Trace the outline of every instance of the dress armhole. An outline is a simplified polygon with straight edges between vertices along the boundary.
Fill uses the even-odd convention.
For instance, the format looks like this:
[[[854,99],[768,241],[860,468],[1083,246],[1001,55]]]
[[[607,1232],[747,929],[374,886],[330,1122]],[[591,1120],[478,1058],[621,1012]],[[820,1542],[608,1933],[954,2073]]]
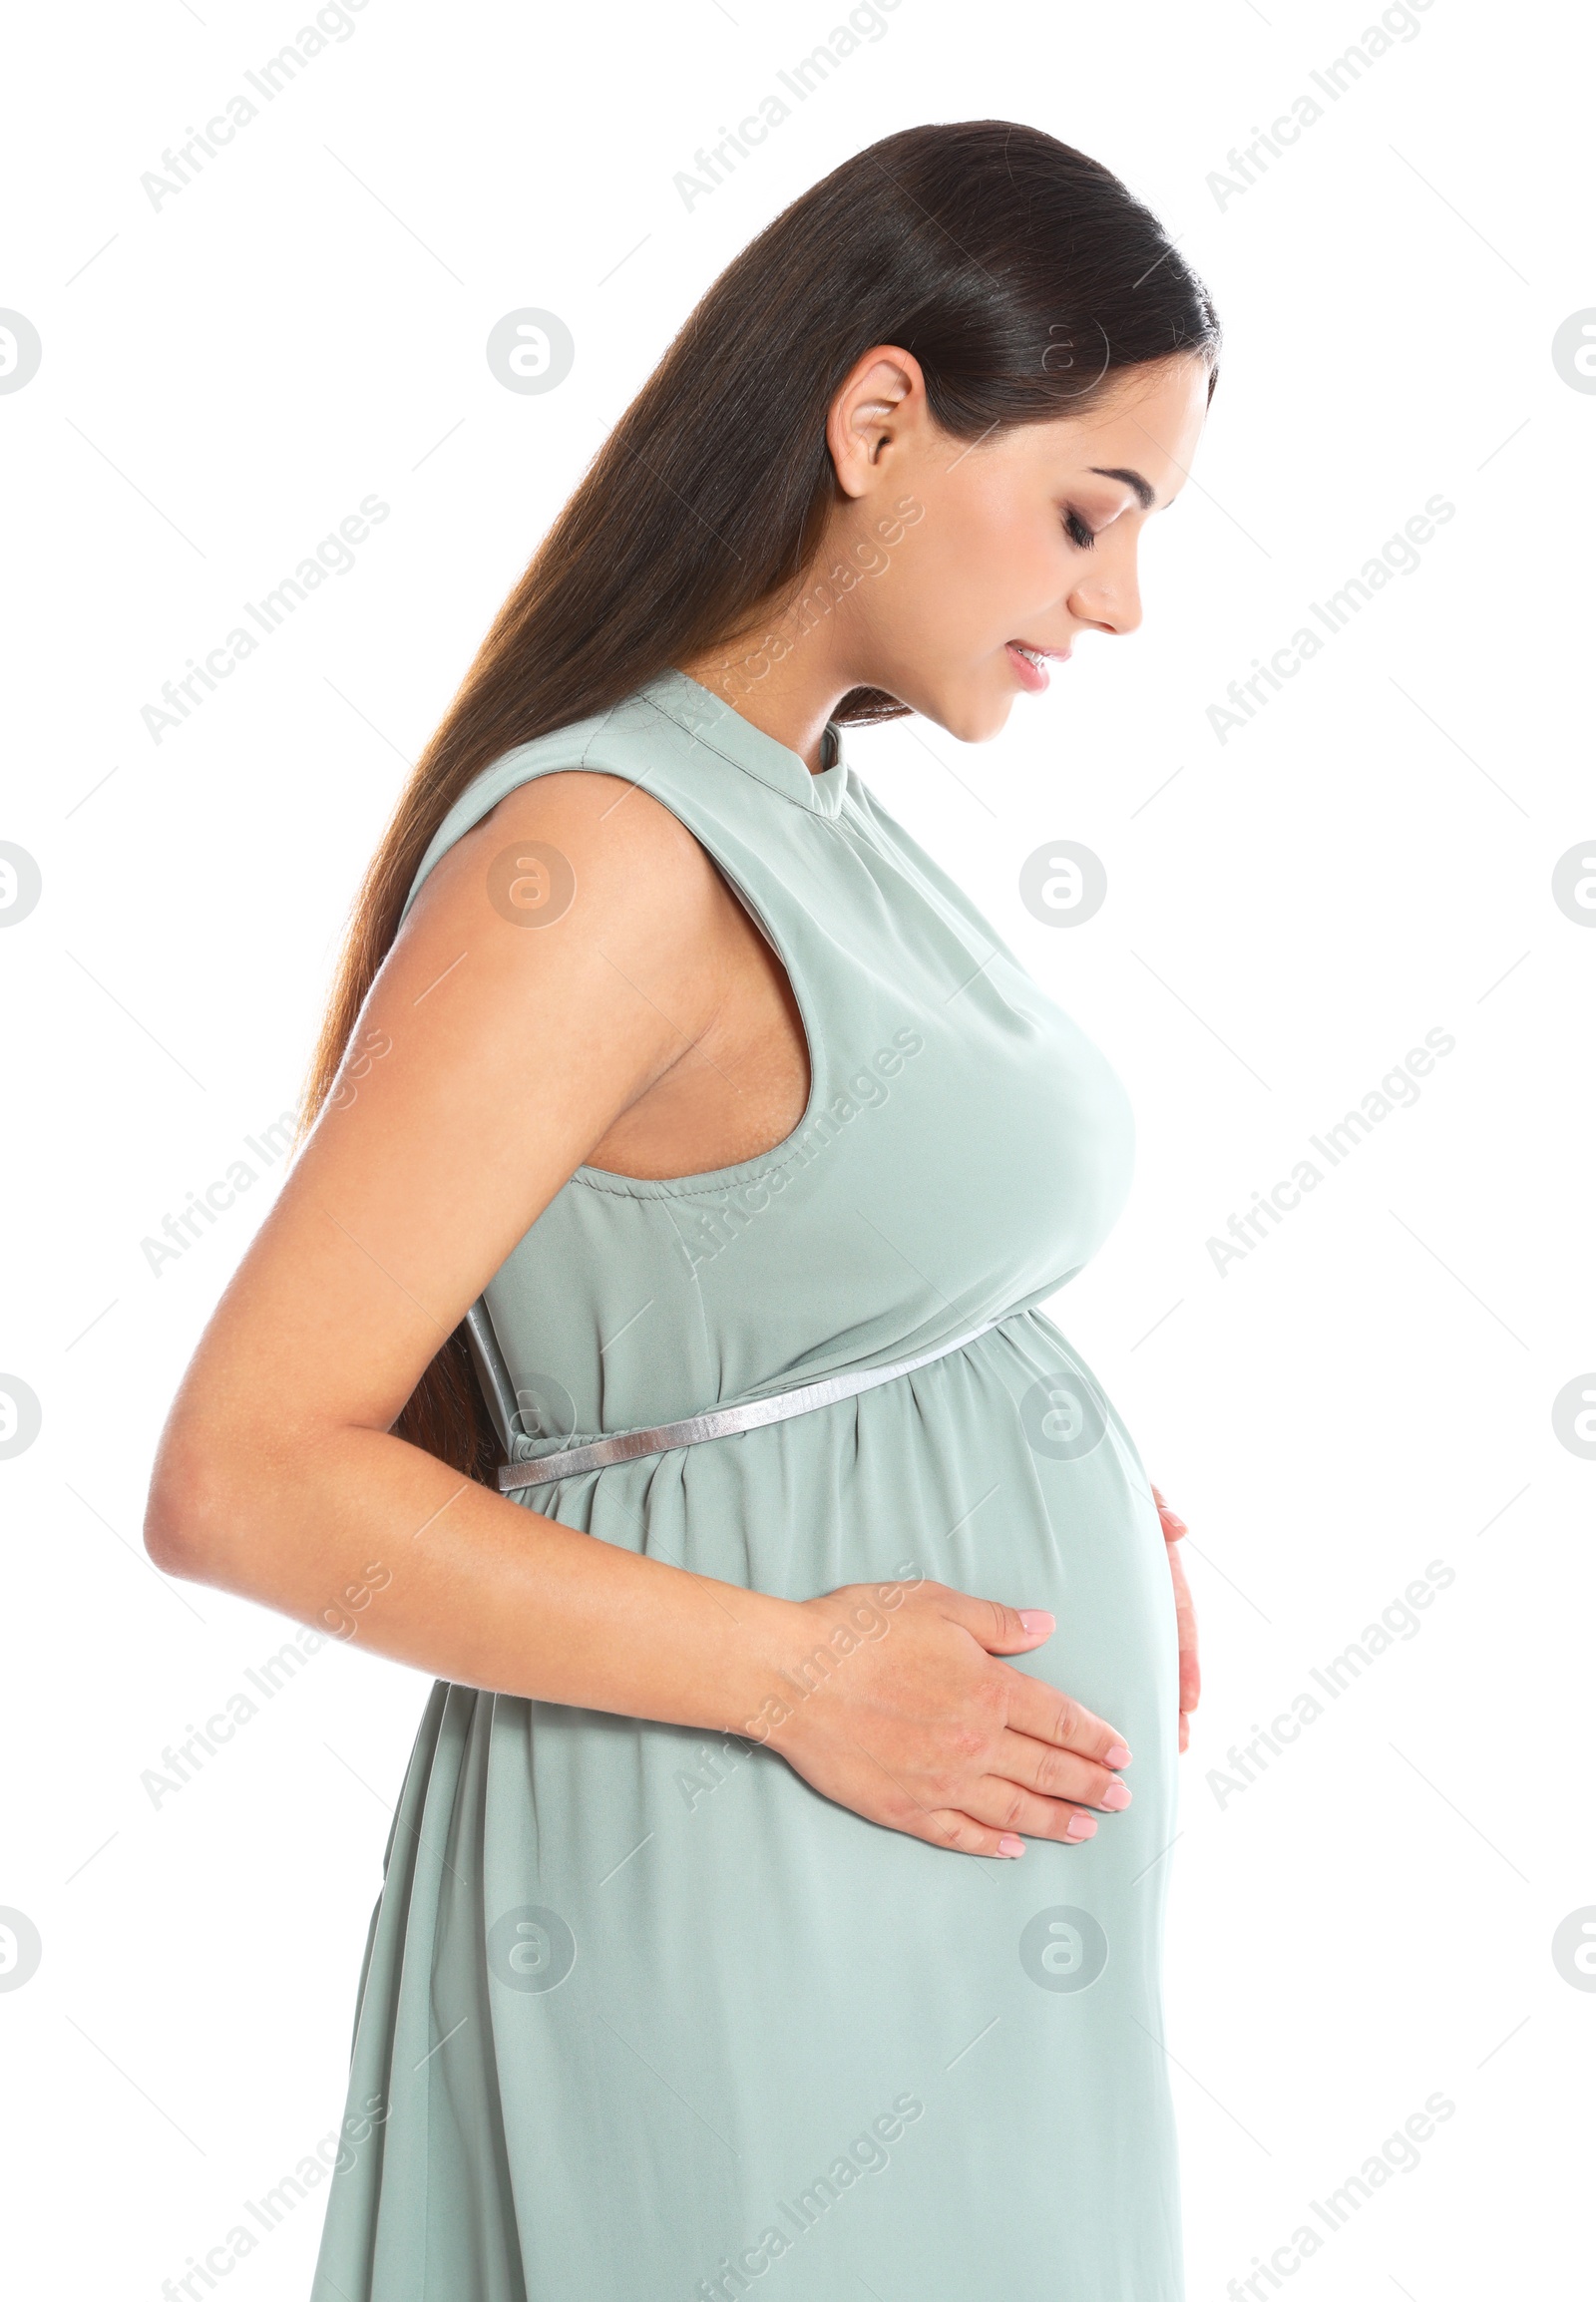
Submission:
[[[532,744],[510,752],[481,772],[459,797],[434,834],[413,881],[398,924],[401,929],[427,877],[446,852],[513,791],[550,773],[573,772],[599,773],[636,786],[674,818],[700,849],[756,927],[782,971],[804,1039],[810,1091],[801,1117],[789,1134],[765,1151],[725,1166],[678,1177],[638,1178],[582,1163],[570,1180],[631,1195],[668,1197],[680,1193],[713,1191],[747,1179],[770,1163],[789,1160],[827,1105],[829,1084],[817,1021],[800,972],[753,894],[707,836],[673,800],[640,775],[589,755],[602,727],[601,721],[586,737],[579,752],[537,761],[528,758]],[[479,1334],[473,1348],[483,1347],[484,1337]],[[481,1322],[491,1339],[491,1322]]]

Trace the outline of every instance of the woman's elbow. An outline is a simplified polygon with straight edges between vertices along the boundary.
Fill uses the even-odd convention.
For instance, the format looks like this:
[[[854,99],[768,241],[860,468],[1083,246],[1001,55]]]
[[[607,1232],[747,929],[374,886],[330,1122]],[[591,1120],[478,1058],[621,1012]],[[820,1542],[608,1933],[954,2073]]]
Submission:
[[[161,1573],[185,1579],[224,1582],[227,1563],[235,1547],[238,1527],[237,1478],[224,1452],[203,1443],[170,1434],[163,1441],[152,1475],[143,1529],[145,1552]]]

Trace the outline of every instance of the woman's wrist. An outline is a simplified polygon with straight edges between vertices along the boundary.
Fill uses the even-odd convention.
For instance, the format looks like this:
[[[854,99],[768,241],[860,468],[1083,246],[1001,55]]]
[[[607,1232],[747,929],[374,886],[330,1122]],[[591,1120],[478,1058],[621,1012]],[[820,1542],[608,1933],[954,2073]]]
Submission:
[[[730,1730],[753,1741],[769,1741],[778,1747],[792,1739],[810,1697],[828,1685],[862,1649],[885,1638],[908,1593],[925,1580],[916,1572],[909,1577],[856,1586],[797,1602],[761,1598],[755,1647],[747,1670],[738,1674],[735,1717],[729,1723]]]

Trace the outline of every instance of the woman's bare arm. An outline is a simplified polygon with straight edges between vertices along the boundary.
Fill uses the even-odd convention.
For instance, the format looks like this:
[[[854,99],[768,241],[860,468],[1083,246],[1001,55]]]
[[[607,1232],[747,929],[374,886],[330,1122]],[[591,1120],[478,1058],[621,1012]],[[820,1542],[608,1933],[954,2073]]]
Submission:
[[[744,925],[707,855],[667,810],[619,780],[579,771],[524,785],[447,853],[426,882],[362,1011],[351,1062],[208,1325],[172,1409],[155,1465],[145,1537],[155,1564],[313,1622],[338,1607],[372,1650],[465,1685],[694,1726],[752,1731],[791,1669],[842,1620],[833,1601],[794,1604],[697,1576],[565,1527],[463,1478],[390,1430],[421,1372],[518,1240],[606,1135],[648,1109],[662,1154],[691,1137],[696,1070],[724,1094],[757,1029]],[[891,1628],[769,1739],[828,1794],[915,1834],[992,1853],[1004,1825],[1064,1837],[1077,1798],[1099,1804],[1113,1731],[993,1657],[1040,1645],[1051,1619],[1026,1629],[1012,1609],[927,1585],[897,1608]],[[489,865],[527,839],[558,848],[576,871],[576,898],[561,921],[538,929],[511,924],[489,900]],[[859,1781],[858,1748],[884,1735],[871,1781]]]

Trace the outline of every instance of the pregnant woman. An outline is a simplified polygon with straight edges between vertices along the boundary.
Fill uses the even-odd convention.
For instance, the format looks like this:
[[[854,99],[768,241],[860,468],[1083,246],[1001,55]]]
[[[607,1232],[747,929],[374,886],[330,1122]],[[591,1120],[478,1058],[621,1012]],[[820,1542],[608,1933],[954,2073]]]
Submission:
[[[330,1628],[436,1677],[395,1813],[368,1942],[315,2302],[671,2302],[765,2294],[789,2302],[1178,2302],[1179,2213],[1158,1982],[1176,1767],[1196,1679],[1169,1519],[1113,1406],[1041,1308],[1099,1247],[1127,1194],[1133,1124],[1111,1068],[849,765],[845,729],[912,710],[966,743],[991,739],[1082,636],[1134,628],[1139,531],[1179,493],[1213,387],[1218,333],[1207,296],[1147,211],[1101,167],[1026,126],[978,121],[900,133],[847,162],[777,217],[712,285],[607,441],[507,603],[405,791],[361,895],[307,1101],[301,1154],[201,1342],[162,1439],[147,1535],[157,1563]]]

